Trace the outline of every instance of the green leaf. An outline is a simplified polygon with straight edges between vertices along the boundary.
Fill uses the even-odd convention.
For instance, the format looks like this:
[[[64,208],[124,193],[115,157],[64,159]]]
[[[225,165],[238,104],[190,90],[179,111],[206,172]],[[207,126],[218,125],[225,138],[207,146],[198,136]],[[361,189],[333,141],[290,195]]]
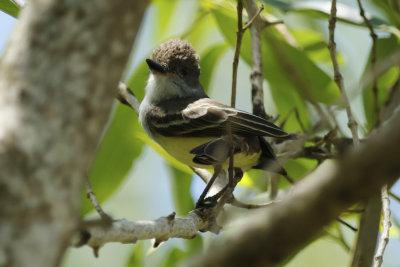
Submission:
[[[201,55],[200,59],[200,66],[201,70],[200,81],[202,85],[206,92],[207,92],[213,75],[214,73],[215,67],[219,60],[227,49],[228,48],[228,44],[222,43],[224,44],[219,44],[212,46]]]
[[[127,83],[127,84],[132,91],[140,102],[143,100],[145,93],[145,89],[148,77],[150,72],[147,64],[144,59],[143,61],[137,68]]]
[[[135,136],[138,131],[142,131],[137,116],[133,110],[123,105],[118,103],[113,117],[99,146],[95,157],[89,172],[89,177],[93,190],[96,195],[97,199],[100,203],[107,199],[118,187],[129,172],[132,167],[133,162],[138,158],[142,151],[143,143]],[[84,215],[93,209],[91,202],[86,199],[82,204],[81,210]]]
[[[327,104],[334,104],[340,97],[340,93],[338,89],[333,86],[334,82],[332,79],[309,59],[305,52],[291,46],[285,42],[269,32],[264,35],[266,46],[270,46],[271,54],[269,55],[275,57],[276,63],[281,69],[282,73],[286,74],[286,78],[290,80],[293,85],[303,97],[309,101],[315,101]],[[262,57],[266,60],[269,58]]]
[[[145,135],[139,122],[138,117],[133,110],[124,105],[118,103],[113,116],[102,140],[98,148],[96,155],[89,172],[89,176],[93,190],[97,198],[100,203],[107,199],[118,187],[130,170],[134,162],[140,155],[144,144],[138,136]],[[149,72],[147,65],[143,60],[129,80],[128,85],[140,101],[144,96],[144,90]],[[92,205],[88,199],[84,196],[81,209],[83,214],[85,214],[93,209]]]
[[[175,12],[174,12],[178,2],[177,0],[171,0],[167,1],[163,0],[153,0],[152,5],[155,9],[153,13],[154,18],[157,18],[158,24],[155,28],[155,36],[160,39],[165,39],[169,34],[168,28],[169,30],[169,26]]]
[[[324,40],[321,35],[321,33],[309,30],[291,30],[291,33],[296,40],[298,44],[302,47],[304,52],[306,52],[308,56],[312,61],[327,64],[331,69],[332,63],[330,55],[328,48],[327,50],[328,44]],[[344,60],[341,54],[337,54],[338,61],[339,65],[343,65]]]
[[[189,256],[197,254],[204,248],[203,244],[203,240],[202,236],[198,234],[195,238],[189,240],[185,240],[185,242],[187,250],[187,256]]]
[[[162,266],[169,267],[174,267],[178,265],[177,263],[181,261],[186,258],[186,253],[183,251],[177,248],[172,248],[169,252],[165,257],[162,263]]]
[[[398,67],[397,66],[395,67],[391,67],[388,71],[378,78],[378,88],[385,91],[389,91],[398,79],[399,77],[400,72]]]
[[[192,175],[182,171],[170,165],[170,181],[172,190],[172,194],[176,211],[179,216],[183,216],[188,214],[194,207],[194,202],[191,196],[190,192],[190,188],[192,179]]]
[[[15,18],[17,18],[19,13],[20,9],[17,5],[14,4],[14,2],[7,0],[1,0],[0,3],[0,10],[11,16]]]
[[[294,1],[291,3],[287,3],[283,4],[281,1],[273,0],[263,0],[263,2],[276,7],[280,9],[285,12],[294,12],[302,14],[310,18],[314,18],[319,19],[328,20],[330,16],[331,3],[327,1]],[[360,16],[358,8],[351,7],[342,3],[337,3],[337,19],[342,22],[357,26],[367,27],[362,17]],[[371,24],[375,27],[381,26],[382,24],[389,25],[389,23],[377,17],[366,14]]]
[[[299,158],[297,159],[291,159],[286,161],[284,165],[285,168],[289,175],[296,180],[297,180],[303,177],[317,166],[317,161],[315,160],[303,158]],[[278,187],[281,188],[286,188],[292,186],[286,179],[280,179],[279,182]]]
[[[126,267],[140,267],[144,266],[145,256],[144,246],[144,242],[137,242],[134,246],[131,254],[126,265]]]
[[[398,1],[396,1],[372,0],[372,1],[376,7],[380,8],[380,12],[384,12],[385,16],[386,19],[387,17],[392,25],[396,25],[398,28],[400,25],[400,16],[399,12],[396,11],[396,4],[397,6],[397,11],[398,9]]]

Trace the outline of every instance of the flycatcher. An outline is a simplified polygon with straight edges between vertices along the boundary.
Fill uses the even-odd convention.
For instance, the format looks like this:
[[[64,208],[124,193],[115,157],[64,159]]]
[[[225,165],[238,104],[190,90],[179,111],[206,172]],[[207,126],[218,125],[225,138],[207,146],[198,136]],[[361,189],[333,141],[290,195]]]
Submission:
[[[178,39],[172,39],[159,45],[154,51],[151,58],[146,60],[151,72],[147,83],[145,96],[140,106],[139,117],[141,124],[148,135],[159,144],[170,154],[183,163],[193,167],[207,168],[219,166],[220,168],[227,169],[229,165],[230,140],[227,136],[227,124],[229,124],[233,143],[234,161],[234,167],[246,171],[252,168],[267,170],[286,175],[285,171],[278,162],[272,148],[264,138],[264,136],[286,139],[291,136],[272,123],[262,118],[241,110],[236,109],[218,102],[208,97],[199,81],[200,70],[199,57],[192,46],[186,41]]]

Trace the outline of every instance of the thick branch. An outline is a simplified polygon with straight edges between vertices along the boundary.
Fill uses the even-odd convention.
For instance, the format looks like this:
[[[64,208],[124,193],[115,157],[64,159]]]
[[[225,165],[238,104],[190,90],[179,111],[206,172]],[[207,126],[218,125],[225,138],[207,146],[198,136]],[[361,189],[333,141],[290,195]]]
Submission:
[[[79,200],[85,177],[112,106],[114,91],[110,89],[117,85],[124,68],[136,33],[148,1],[113,1],[48,0],[44,1],[30,1],[21,11],[18,22],[1,59],[0,72],[0,184],[1,191],[0,212],[0,266],[58,266],[63,253],[69,244],[70,236],[77,230],[79,223]]]

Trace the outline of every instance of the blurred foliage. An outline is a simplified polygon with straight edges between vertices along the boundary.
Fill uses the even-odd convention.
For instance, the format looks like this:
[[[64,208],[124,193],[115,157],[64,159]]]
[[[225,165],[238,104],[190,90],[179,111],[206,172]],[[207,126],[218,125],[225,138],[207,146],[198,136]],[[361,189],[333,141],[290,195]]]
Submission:
[[[333,79],[330,55],[327,47],[328,34],[327,25],[330,9],[330,1],[262,0],[265,8],[261,15],[270,21],[283,20],[284,24],[265,28],[262,32],[262,57],[267,96],[272,96],[271,100],[281,118],[288,117],[284,130],[302,132],[298,119],[290,112],[296,108],[307,133],[322,136],[338,124],[343,136],[349,136],[345,114],[339,91]],[[147,54],[136,52],[132,56],[140,62],[126,76],[126,81],[140,101],[144,96],[144,90],[149,71],[144,60],[156,45],[170,38],[179,37],[189,40],[200,54],[201,82],[207,92],[211,95],[222,86],[231,88],[231,81],[225,78],[224,83],[215,84],[216,76],[221,75],[220,64],[234,48],[236,40],[236,2],[232,0],[204,0],[200,1],[174,0],[153,0],[148,9],[144,27],[138,36],[136,43],[142,38],[147,40]],[[194,200],[191,195],[192,175],[191,169],[174,159],[148,137],[142,129],[135,112],[122,104],[116,103],[89,172],[89,177],[98,200],[102,203],[111,196],[137,165],[136,161],[141,157],[144,146],[150,146],[162,156],[169,167],[170,187],[175,210],[179,216],[183,216],[194,207]],[[371,41],[367,27],[359,14],[358,6],[350,1],[341,1],[338,5],[338,21],[336,35],[339,63],[344,77],[354,78],[354,82],[345,82],[360,128],[366,136],[376,123],[375,98],[372,92],[372,83],[365,84],[364,78],[371,75]],[[400,5],[398,1],[388,0],[364,0],[364,8],[378,36],[377,45],[377,65],[384,63],[399,49],[400,31]],[[334,251],[342,264],[348,256],[347,246],[352,244],[353,233],[337,223],[333,223],[302,252],[289,262],[288,266],[312,266],[312,258],[319,254],[324,255],[322,260],[335,262],[333,254],[321,253],[321,249]],[[180,261],[202,250],[207,244],[207,235],[200,235],[192,240],[184,240],[179,247],[166,243],[165,253],[156,266],[175,266]],[[400,78],[399,66],[395,64],[377,78],[378,102],[382,109],[389,101],[393,86]],[[315,160],[301,158],[288,160],[284,164],[287,171],[295,180],[299,180],[318,166]],[[255,194],[269,190],[265,172],[253,170],[245,174],[240,185]],[[125,266],[150,266],[150,258],[154,255],[147,255],[143,243],[137,242]],[[243,37],[239,63],[251,67],[251,53],[250,32],[246,31]],[[12,1],[0,0],[0,10],[17,18],[19,9]],[[94,208],[83,195],[82,200],[82,213],[86,214]],[[346,214],[344,218],[354,224],[359,214]],[[280,179],[278,185],[281,190],[291,186],[285,179]],[[398,238],[399,228],[396,220],[391,235]],[[231,66],[224,65],[222,71],[231,74]],[[328,124],[318,128],[323,117],[328,119]],[[248,87],[239,90],[251,90],[250,83]]]

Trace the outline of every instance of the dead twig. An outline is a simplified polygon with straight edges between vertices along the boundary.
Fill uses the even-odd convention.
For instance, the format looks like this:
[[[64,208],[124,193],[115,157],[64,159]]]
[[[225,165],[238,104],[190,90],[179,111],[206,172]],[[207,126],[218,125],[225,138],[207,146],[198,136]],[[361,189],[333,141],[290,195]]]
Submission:
[[[98,213],[100,215],[101,219],[107,222],[111,222],[112,220],[111,216],[110,216],[104,212],[104,211],[98,202],[94,192],[93,192],[90,181],[89,182],[89,177],[86,177],[86,181],[87,197],[89,198],[93,205],[95,209]]]

